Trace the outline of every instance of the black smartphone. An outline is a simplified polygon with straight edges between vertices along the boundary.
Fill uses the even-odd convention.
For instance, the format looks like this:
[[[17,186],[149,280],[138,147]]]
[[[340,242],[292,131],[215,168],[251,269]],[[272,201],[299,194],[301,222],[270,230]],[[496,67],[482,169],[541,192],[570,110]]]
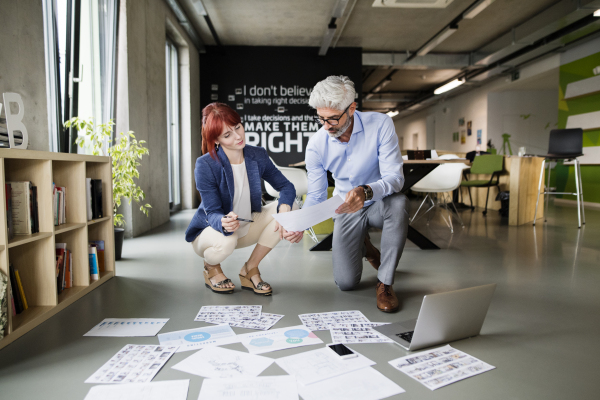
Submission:
[[[347,359],[357,357],[357,354],[343,344],[331,344],[327,346],[343,359]]]

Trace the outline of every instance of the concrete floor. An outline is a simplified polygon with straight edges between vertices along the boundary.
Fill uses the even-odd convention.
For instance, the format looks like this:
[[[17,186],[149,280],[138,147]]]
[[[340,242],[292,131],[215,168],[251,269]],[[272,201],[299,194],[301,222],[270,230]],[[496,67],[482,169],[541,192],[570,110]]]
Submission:
[[[575,208],[551,206],[549,222],[537,226],[508,227],[494,211],[485,218],[478,212],[464,211],[465,229],[458,228],[452,236],[438,216],[428,227],[423,219],[416,227],[444,249],[437,251],[423,251],[408,243],[396,274],[395,288],[402,302],[401,311],[395,314],[384,314],[375,308],[375,272],[366,261],[362,282],[358,290],[341,293],[332,282],[331,252],[312,253],[307,251],[311,244],[307,237],[297,246],[284,242],[277,246],[261,265],[263,277],[275,287],[275,295],[266,299],[238,289],[234,295],[216,295],[205,289],[201,271],[201,261],[183,239],[183,233],[192,215],[191,210],[172,215],[171,222],[142,237],[125,241],[124,260],[117,263],[118,276],[0,351],[0,399],[83,399],[92,385],[82,383],[125,344],[158,344],[157,338],[95,338],[81,336],[105,317],[140,317],[171,318],[162,332],[193,328],[202,324],[192,321],[202,305],[262,304],[264,312],[286,314],[275,328],[300,324],[298,313],[359,309],[372,321],[394,322],[416,317],[424,295],[495,282],[498,286],[481,335],[475,338],[454,342],[453,346],[497,367],[492,371],[454,384],[433,392],[391,367],[387,362],[408,353],[395,344],[365,344],[351,346],[377,363],[374,367],[406,390],[398,399],[525,399],[599,399],[597,385],[600,354],[600,246],[597,239],[600,232],[600,211],[587,210],[587,226],[577,230]],[[171,369],[176,363],[189,356],[190,352],[176,354],[154,380],[191,379],[188,399],[197,399],[203,378]],[[239,285],[236,274],[252,249],[237,250],[223,265],[224,271]],[[308,347],[264,354],[276,358],[305,351]],[[283,371],[274,363],[262,375],[283,375]],[[326,343],[330,341],[329,331],[318,331],[317,335]],[[246,351],[240,343],[225,347]],[[378,246],[380,234],[372,233],[373,241]],[[238,334],[249,330],[234,328]]]

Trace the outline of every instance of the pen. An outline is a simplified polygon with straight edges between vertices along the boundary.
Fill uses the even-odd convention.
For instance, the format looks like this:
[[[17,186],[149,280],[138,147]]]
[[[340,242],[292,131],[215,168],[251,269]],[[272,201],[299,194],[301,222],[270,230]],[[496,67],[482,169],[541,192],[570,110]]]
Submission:
[[[238,216],[237,220],[239,221],[248,222],[253,222],[255,221],[247,219],[239,218]],[[232,218],[229,216],[225,216],[225,218]]]

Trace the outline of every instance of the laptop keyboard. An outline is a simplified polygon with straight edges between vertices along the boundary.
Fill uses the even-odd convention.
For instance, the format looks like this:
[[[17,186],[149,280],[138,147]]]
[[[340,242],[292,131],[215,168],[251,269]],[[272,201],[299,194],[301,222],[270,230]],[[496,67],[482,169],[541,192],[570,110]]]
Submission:
[[[409,331],[411,332],[406,332],[398,334],[396,334],[396,336],[408,342],[409,343],[411,343],[414,331]]]

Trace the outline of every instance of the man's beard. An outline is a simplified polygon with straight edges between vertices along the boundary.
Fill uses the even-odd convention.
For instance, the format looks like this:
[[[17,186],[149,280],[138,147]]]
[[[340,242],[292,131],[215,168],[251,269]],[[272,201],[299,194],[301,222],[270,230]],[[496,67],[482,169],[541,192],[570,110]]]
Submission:
[[[352,122],[352,118],[348,116],[346,123],[342,126],[338,128],[336,128],[335,132],[330,132],[329,130],[327,131],[328,135],[332,138],[337,138],[339,137],[348,129]]]

